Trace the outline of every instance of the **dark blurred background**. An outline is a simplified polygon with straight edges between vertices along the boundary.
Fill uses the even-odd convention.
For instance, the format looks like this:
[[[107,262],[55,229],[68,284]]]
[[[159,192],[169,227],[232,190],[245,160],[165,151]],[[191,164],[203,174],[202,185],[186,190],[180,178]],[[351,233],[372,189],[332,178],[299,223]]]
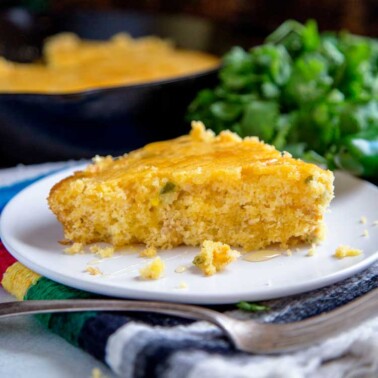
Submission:
[[[184,15],[198,17],[211,21],[238,35],[239,44],[246,47],[259,43],[282,22],[290,18],[303,22],[311,18],[317,20],[320,30],[334,30],[345,29],[357,34],[378,36],[378,24],[376,20],[378,13],[378,0],[245,0],[185,0],[181,1],[173,0],[0,0],[0,12],[6,12],[9,8],[22,7],[36,14],[58,14],[82,11],[107,11],[111,10],[132,11],[141,11],[155,14],[159,13]],[[228,40],[223,40],[223,45],[227,45]],[[43,17],[41,17],[41,27],[43,27]],[[231,37],[229,43],[235,42]]]
[[[181,1],[175,0],[58,0],[54,1],[42,0],[1,0],[0,4],[4,8],[17,5],[26,7],[37,12],[61,12],[81,9],[100,10],[118,9],[129,10],[142,10],[151,12],[182,13],[199,16],[243,29],[247,32],[254,31],[251,40],[262,38],[288,18],[292,18],[302,21],[312,18],[316,19],[321,29],[329,29],[333,30],[343,28],[355,33],[361,34],[378,35],[378,24],[375,19],[378,14],[378,1],[374,0],[234,0],[185,0]]]

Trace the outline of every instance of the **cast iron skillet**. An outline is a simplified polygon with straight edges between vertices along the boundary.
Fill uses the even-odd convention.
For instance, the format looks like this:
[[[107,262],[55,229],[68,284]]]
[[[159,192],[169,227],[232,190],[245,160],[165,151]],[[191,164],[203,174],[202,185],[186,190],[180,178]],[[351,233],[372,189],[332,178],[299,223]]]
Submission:
[[[0,144],[1,166],[19,163],[33,163],[46,161],[85,158],[90,158],[97,154],[117,156],[150,142],[172,138],[187,132],[189,127],[184,118],[187,107],[200,89],[215,86],[218,68],[209,71],[174,79],[137,85],[131,85],[114,88],[94,89],[72,94],[0,94]],[[105,39],[120,31],[126,31],[134,37],[151,34],[171,38],[181,47],[208,51],[214,53],[222,54],[239,39],[237,33],[230,34],[223,28],[204,20],[191,17],[130,13],[109,12],[105,13],[91,12],[60,15],[32,15],[19,8],[3,14],[0,18],[0,53],[10,59],[17,61],[32,61],[39,56],[43,39],[47,36],[62,31],[73,31],[83,38],[96,39]]]

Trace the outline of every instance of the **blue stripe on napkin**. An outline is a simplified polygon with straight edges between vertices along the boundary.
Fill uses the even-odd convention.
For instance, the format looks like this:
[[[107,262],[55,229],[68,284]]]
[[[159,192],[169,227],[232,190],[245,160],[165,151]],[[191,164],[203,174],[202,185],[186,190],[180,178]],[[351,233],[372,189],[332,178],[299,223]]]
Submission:
[[[0,212],[2,211],[9,200],[19,192],[31,184],[47,176],[60,170],[61,169],[57,170],[54,170],[49,172],[32,178],[17,182],[15,184],[7,185],[9,186],[0,187]]]

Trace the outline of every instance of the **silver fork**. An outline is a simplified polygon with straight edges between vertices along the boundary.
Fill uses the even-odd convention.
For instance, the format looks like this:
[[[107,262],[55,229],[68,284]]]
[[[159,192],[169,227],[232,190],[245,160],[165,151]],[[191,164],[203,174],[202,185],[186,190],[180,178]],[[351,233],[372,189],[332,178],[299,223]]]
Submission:
[[[294,350],[308,346],[347,330],[374,316],[378,316],[378,288],[361,297],[335,310],[302,321],[285,324],[265,324],[253,320],[241,321],[213,310],[197,306],[163,302],[134,301],[106,299],[40,300],[0,303],[0,318],[18,315],[29,314],[90,311],[94,310],[101,311],[153,312],[178,316],[191,319],[208,321],[221,328],[233,343],[237,349],[247,352],[258,353],[276,353]]]

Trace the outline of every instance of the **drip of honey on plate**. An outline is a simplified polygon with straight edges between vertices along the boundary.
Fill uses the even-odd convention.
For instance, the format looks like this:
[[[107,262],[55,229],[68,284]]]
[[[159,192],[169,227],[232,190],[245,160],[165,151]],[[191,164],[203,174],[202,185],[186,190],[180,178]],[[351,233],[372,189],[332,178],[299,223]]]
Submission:
[[[259,262],[266,261],[279,256],[281,255],[281,253],[275,250],[260,250],[248,253],[243,256],[243,260],[245,260],[251,262]]]
[[[175,269],[176,274],[177,273],[182,273],[186,271],[187,269],[187,267],[183,265],[179,266]]]

